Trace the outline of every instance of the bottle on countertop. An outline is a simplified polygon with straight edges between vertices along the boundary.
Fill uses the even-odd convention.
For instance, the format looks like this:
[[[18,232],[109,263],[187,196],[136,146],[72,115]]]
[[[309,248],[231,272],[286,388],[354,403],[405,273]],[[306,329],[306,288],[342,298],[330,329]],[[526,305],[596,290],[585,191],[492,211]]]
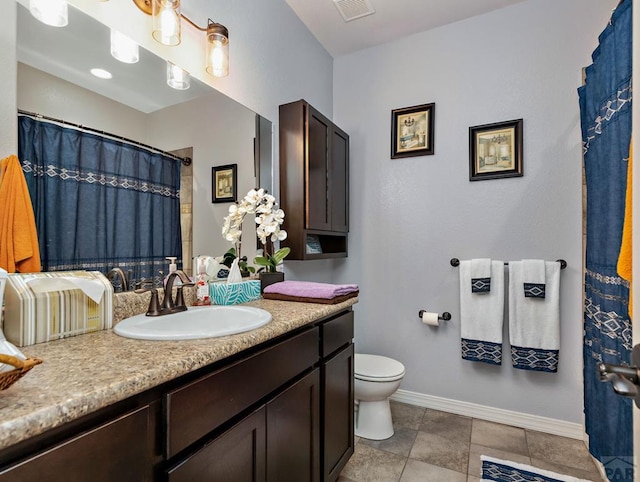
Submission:
[[[164,280],[164,284],[166,287],[166,282],[168,278],[173,272],[177,271],[177,265],[176,263],[177,257],[166,257],[167,260],[169,260],[169,271],[167,277],[166,276]],[[179,286],[183,283],[181,281],[177,276],[175,280],[174,278],[174,282],[173,286]]]
[[[198,306],[211,304],[209,289],[209,277],[206,272],[206,264],[203,260],[199,260],[198,265],[198,273],[196,277],[196,300],[194,304]]]

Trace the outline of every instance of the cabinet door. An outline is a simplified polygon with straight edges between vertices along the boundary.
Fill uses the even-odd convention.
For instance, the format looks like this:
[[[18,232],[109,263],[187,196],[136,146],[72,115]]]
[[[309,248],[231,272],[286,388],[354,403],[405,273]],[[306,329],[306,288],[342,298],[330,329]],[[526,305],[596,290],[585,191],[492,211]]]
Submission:
[[[308,131],[307,137],[308,147],[306,190],[307,194],[306,201],[306,228],[327,231],[331,229],[328,189],[329,152],[331,139],[332,125],[330,121],[312,107],[308,106],[307,127]]]
[[[348,217],[349,207],[349,138],[347,134],[337,127],[333,125],[331,143],[331,155],[329,171],[330,196],[329,194],[331,229],[332,231],[341,232],[348,232],[349,228],[349,221]]]
[[[324,439],[323,444],[323,481],[335,481],[354,450],[354,373],[354,348],[352,344],[324,363],[322,368],[323,426]]]
[[[314,482],[319,480],[319,449],[320,439],[319,390],[319,370],[316,369],[267,404],[267,481],[272,482]]]
[[[150,408],[146,406],[80,435],[10,468],[0,474],[0,481],[5,482],[22,481],[26,482],[35,481],[59,482],[76,481],[93,481],[97,482],[126,481],[137,482],[151,480],[149,436]]]
[[[168,482],[218,481],[223,482],[265,482],[265,408],[262,407],[241,421],[228,431],[215,439],[179,465],[169,470],[168,475]]]

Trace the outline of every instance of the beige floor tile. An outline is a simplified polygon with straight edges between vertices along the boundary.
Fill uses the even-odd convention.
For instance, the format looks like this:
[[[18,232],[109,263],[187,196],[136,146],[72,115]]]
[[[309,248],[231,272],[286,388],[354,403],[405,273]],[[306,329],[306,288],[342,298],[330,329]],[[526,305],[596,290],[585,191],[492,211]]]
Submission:
[[[534,431],[526,430],[526,436],[531,458],[551,463],[575,468],[587,471],[597,470],[586,447],[582,441]]]
[[[401,475],[407,459],[402,456],[375,449],[365,444],[361,442],[357,444],[353,455],[341,473],[342,477],[355,482],[395,482],[399,481]]]
[[[411,450],[417,434],[417,430],[404,427],[396,427],[395,430],[394,435],[388,439],[379,441],[365,439],[361,437],[360,442],[371,447],[407,457]]]
[[[409,457],[418,460],[466,474],[469,454],[469,443],[462,442],[419,431]]]
[[[393,423],[394,427],[405,427],[417,430],[420,426],[423,416],[425,412],[425,408],[415,406],[391,401],[390,404]]]
[[[399,482],[466,482],[467,478],[466,475],[458,472],[441,467],[416,460],[409,459],[406,464]]]
[[[423,421],[419,430],[425,432],[459,441],[468,443],[470,442],[472,426],[472,419],[467,417],[427,409],[423,418]]]
[[[476,419],[473,419],[471,439],[470,443],[498,449],[527,456],[529,455],[524,429]]]
[[[469,466],[468,471],[469,475],[480,477],[482,474],[482,468],[481,455],[484,455],[498,459],[514,462],[527,464],[531,464],[531,459],[527,456],[523,455],[474,444],[471,444],[470,449]]]

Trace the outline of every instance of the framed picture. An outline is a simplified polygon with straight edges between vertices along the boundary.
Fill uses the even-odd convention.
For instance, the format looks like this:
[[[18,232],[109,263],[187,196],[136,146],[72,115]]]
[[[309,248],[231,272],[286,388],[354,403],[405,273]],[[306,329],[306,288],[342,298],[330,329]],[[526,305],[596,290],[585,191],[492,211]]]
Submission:
[[[417,156],[434,155],[434,135],[435,103],[421,105],[392,110],[391,159]]]
[[[469,128],[469,181],[523,176],[523,161],[522,157],[523,147],[523,118],[504,122],[482,125]]]
[[[212,167],[212,203],[236,202],[237,198],[237,164],[229,164],[231,165],[216,166]]]

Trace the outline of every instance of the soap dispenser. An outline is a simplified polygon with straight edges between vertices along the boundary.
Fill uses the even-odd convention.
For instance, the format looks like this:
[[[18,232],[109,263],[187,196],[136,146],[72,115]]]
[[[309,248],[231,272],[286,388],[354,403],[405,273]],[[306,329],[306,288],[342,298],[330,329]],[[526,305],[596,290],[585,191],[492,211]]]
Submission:
[[[169,276],[176,271],[177,271],[177,265],[176,263],[177,257],[166,257],[167,260],[169,260],[169,271],[167,276],[164,281],[165,286],[166,286],[166,282]],[[180,286],[182,283],[178,276],[174,281],[174,286]]]

